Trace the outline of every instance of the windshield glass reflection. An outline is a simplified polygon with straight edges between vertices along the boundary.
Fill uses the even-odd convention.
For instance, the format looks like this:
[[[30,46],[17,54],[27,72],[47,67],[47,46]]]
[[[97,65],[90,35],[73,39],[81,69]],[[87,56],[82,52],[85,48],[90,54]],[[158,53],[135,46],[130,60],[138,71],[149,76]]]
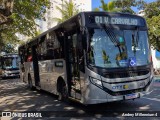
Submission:
[[[14,57],[12,58],[5,58],[3,64],[3,68],[18,68],[19,66],[19,57]]]
[[[119,67],[127,67],[140,66],[149,64],[149,49],[148,42],[147,33],[146,31],[128,30],[113,30],[106,28],[108,29],[90,29],[89,32],[90,33],[89,50],[87,56],[88,60],[87,62],[91,65],[95,66],[108,68]]]

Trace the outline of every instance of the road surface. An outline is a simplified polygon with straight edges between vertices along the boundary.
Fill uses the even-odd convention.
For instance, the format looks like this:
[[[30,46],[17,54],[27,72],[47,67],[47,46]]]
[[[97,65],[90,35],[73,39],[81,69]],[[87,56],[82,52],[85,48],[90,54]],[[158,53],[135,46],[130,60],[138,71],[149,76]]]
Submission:
[[[21,82],[19,79],[12,79],[0,80],[0,109],[1,115],[3,111],[19,113],[21,112],[30,112],[25,114],[38,112],[43,117],[39,119],[56,119],[80,120],[84,119],[88,120],[103,119],[123,119],[121,120],[128,119],[139,119],[150,120],[154,118],[154,120],[156,120],[160,119],[160,117],[135,117],[136,112],[137,113],[142,116],[145,113],[149,113],[148,115],[152,114],[160,116],[160,77],[157,77],[154,81],[154,91],[150,94],[139,99],[133,100],[135,101],[131,100],[121,102],[117,102],[101,104],[89,106],[85,106],[74,102],[70,104],[63,102],[58,101],[56,96],[53,95],[43,91],[38,91],[36,90],[32,91],[28,88],[26,84]],[[24,117],[26,116],[20,116],[24,118],[16,117],[12,118],[2,117],[2,120],[5,119],[10,119],[14,120],[21,119],[29,119]],[[133,112],[134,116],[132,118],[132,114]],[[31,117],[30,119],[35,119]],[[18,115],[22,115],[22,113],[21,114]],[[148,111],[153,111],[151,112]],[[140,113],[142,112],[143,114]],[[128,117],[125,116],[130,116]]]

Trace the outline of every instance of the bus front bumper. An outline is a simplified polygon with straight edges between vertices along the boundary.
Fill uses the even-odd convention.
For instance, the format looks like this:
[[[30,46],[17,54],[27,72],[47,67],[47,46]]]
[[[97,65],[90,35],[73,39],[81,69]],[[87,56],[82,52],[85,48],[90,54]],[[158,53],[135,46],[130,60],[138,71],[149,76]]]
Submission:
[[[129,100],[133,100],[139,98],[140,98],[145,95],[150,94],[153,90],[153,78],[151,78],[149,84],[148,82],[148,86],[147,84],[144,89],[141,90],[140,88],[139,92],[137,89],[137,92],[133,91],[135,92],[123,95],[118,95],[114,96],[109,94],[104,90],[99,88],[96,86],[92,84],[90,84],[87,88],[84,96],[83,97],[82,103],[83,102],[85,104],[96,104],[110,102],[118,101]]]

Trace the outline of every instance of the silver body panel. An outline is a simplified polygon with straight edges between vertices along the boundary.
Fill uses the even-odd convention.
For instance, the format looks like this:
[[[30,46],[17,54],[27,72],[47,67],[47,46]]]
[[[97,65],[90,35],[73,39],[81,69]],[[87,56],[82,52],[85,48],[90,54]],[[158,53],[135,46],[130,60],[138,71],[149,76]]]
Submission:
[[[151,83],[147,89],[146,90],[146,91],[134,93],[138,96],[136,97],[141,97],[146,94],[150,93],[153,89],[152,90],[153,84],[153,75],[150,73],[146,75],[134,77],[122,78],[111,79],[105,78],[101,76],[87,68],[86,67],[86,72],[87,76],[86,81],[86,86],[82,96],[84,97],[82,99],[84,104],[93,104],[109,102],[118,101],[124,100],[125,95],[121,95],[115,96],[111,95],[102,89],[91,83],[89,79],[89,76],[103,81],[102,84],[104,87],[110,90],[115,92],[119,91],[123,91],[137,89],[142,88],[147,85],[148,82],[152,82]],[[125,89],[123,89],[120,87],[116,89],[113,89],[113,86],[117,86],[126,85],[129,87]],[[126,81],[131,81],[131,82],[123,83],[115,83],[118,82],[123,82]],[[108,84],[111,82],[116,82],[113,84]],[[132,82],[134,80],[139,80],[141,81],[138,81]],[[143,79],[141,80],[139,79]],[[109,83],[106,83],[107,82]]]
[[[43,61],[39,61],[38,66],[39,64],[39,70],[40,80],[40,84],[42,89],[52,93],[57,94],[57,81],[59,77],[62,77],[65,81],[67,76],[66,74],[66,70],[65,61],[61,59],[57,59],[55,60],[49,60]],[[60,61],[64,62],[62,64],[64,65],[61,67],[57,67],[56,68],[55,63],[58,62]]]
[[[65,81],[67,76],[66,73],[66,68],[65,61],[61,59],[57,59],[55,60],[50,60],[40,61],[38,62],[39,70],[40,84],[40,88],[44,90],[52,93],[57,94],[57,81],[59,77],[62,77]],[[23,75],[24,79],[24,81],[28,83],[28,76],[30,73],[31,77],[33,86],[35,86],[35,81],[34,83],[35,78],[33,68],[33,62],[25,62],[25,74]],[[55,64],[56,62],[60,62],[58,61],[62,61],[63,65],[62,67],[56,67]]]

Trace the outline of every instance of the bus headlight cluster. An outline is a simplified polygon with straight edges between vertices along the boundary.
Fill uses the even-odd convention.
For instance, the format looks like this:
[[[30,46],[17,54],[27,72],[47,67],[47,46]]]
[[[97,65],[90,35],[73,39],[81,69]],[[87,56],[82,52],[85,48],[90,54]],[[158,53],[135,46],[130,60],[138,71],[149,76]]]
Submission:
[[[94,78],[90,77],[90,79],[91,83],[92,83],[98,86],[102,87],[102,83],[101,80]]]

